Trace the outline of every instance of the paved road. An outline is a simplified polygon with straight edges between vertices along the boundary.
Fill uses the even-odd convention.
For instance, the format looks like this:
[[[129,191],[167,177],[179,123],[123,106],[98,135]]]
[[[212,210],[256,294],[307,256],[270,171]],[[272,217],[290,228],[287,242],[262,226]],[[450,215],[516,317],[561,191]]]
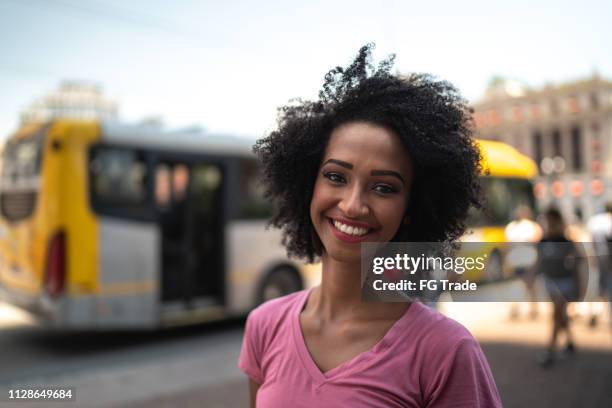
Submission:
[[[141,401],[162,395],[171,395],[194,389],[215,388],[233,381],[244,380],[236,365],[241,342],[243,321],[237,321],[150,333],[146,332],[125,333],[119,332],[98,333],[94,332],[68,333],[55,333],[14,321],[0,328],[0,390],[15,386],[40,385],[60,385],[76,387],[77,406],[97,407],[122,406],[133,401]],[[0,406],[10,406],[1,397]],[[24,403],[13,404],[17,407],[26,407]]]
[[[247,399],[246,380],[235,366],[242,337],[242,321],[155,333],[85,333],[71,334],[51,333],[15,321],[0,328],[0,387],[10,384],[62,384],[76,387],[78,402],[74,406],[159,407],[243,407]],[[541,370],[536,363],[537,356],[542,351],[549,329],[548,319],[549,305],[540,305],[541,316],[534,321],[526,318],[512,322],[507,319],[508,305],[487,303],[441,304],[444,312],[461,321],[478,337],[489,361],[506,407],[612,407],[612,391],[609,387],[609,380],[612,376],[612,335],[604,324],[590,330],[584,319],[575,318],[576,339],[580,350],[574,358],[563,361],[548,371]],[[12,406],[23,407],[28,406],[21,403]]]

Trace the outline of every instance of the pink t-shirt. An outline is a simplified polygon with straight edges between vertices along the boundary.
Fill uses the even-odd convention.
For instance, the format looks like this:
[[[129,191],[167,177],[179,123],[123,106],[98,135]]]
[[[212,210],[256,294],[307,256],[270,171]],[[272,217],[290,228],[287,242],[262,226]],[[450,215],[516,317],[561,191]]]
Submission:
[[[239,364],[240,369],[260,385],[257,397],[257,408],[280,407],[355,407],[502,407],[501,401],[487,361],[475,339],[463,326],[420,303],[413,303],[373,348],[324,373],[320,371],[311,357],[302,334],[299,318],[310,292],[305,290],[266,303],[251,312],[248,318]]]

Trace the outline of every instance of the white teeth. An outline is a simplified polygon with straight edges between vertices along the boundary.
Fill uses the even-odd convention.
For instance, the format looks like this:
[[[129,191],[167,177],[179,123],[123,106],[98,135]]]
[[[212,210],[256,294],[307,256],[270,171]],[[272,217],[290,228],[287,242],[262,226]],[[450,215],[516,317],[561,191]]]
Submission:
[[[368,232],[368,228],[364,228],[349,226],[338,221],[333,220],[333,223],[336,228],[346,234],[350,235],[359,236],[364,235]]]

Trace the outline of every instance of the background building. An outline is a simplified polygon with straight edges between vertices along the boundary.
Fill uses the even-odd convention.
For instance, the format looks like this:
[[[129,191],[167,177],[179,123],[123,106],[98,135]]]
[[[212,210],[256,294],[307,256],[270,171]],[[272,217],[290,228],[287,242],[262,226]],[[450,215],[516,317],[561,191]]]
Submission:
[[[106,98],[103,94],[101,88],[97,85],[85,82],[71,81],[66,81],[61,83],[58,89],[50,92],[45,96],[35,101],[21,113],[21,123],[40,122],[59,117],[75,119],[116,119],[117,115],[117,103]]]
[[[494,78],[482,99],[474,104],[477,137],[508,143],[535,160],[538,165],[540,174],[535,185],[535,192],[541,207],[556,203],[567,216],[578,216],[588,217],[601,209],[606,201],[612,199],[612,82],[605,80],[594,74],[591,78],[538,89],[529,89],[517,82]]]

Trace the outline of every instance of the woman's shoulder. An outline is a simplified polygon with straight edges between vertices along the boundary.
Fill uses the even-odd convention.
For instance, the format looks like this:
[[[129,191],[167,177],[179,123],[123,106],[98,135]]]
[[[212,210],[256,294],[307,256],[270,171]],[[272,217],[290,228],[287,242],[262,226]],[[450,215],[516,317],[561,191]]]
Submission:
[[[489,365],[477,341],[469,331],[460,323],[425,305],[418,303],[415,310],[418,317],[417,322],[421,326],[417,350],[413,350],[417,358],[415,366],[418,370],[418,377],[423,389],[424,400],[428,406],[454,406],[459,401],[465,402],[464,406],[483,407],[501,407],[501,401]]]
[[[289,321],[290,317],[293,315],[292,311],[299,307],[307,294],[307,290],[302,290],[277,298],[265,302],[254,309],[250,312],[247,320],[250,325],[256,326],[260,329],[263,328],[269,330]]]

